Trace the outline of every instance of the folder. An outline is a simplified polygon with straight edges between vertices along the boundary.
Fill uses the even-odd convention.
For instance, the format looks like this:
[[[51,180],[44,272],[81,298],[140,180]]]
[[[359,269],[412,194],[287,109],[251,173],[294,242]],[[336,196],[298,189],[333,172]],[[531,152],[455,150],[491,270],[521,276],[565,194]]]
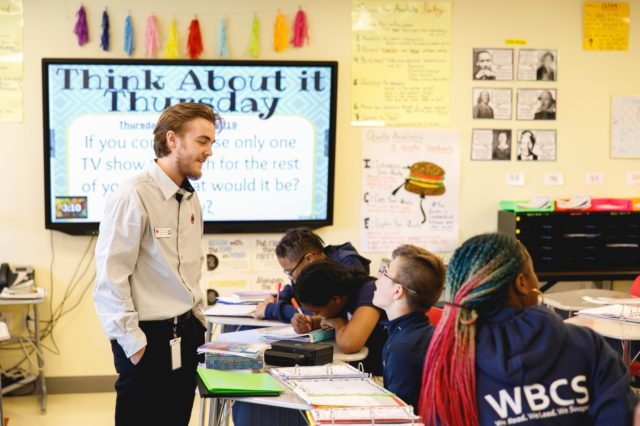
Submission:
[[[257,395],[255,396],[279,395],[285,391],[277,380],[267,373],[247,373],[233,372],[202,368],[198,368],[197,373],[203,384],[210,394],[230,396],[231,395],[244,396]]]

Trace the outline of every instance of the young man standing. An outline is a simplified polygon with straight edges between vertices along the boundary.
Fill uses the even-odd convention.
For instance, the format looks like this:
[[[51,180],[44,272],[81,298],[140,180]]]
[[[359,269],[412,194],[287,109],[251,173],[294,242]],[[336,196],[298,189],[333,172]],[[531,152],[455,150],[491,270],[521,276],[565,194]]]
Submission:
[[[212,152],[219,115],[203,104],[182,103],[167,108],[161,115],[154,130],[154,149],[157,158],[143,172],[124,182],[111,196],[107,204],[96,247],[96,283],[94,299],[98,315],[111,344],[117,373],[115,423],[121,425],[157,424],[188,425],[195,393],[195,377],[198,360],[196,348],[203,343],[206,322],[202,310],[204,297],[199,284],[203,259],[201,244],[203,229],[201,204],[189,180],[201,178],[203,165]]]
[[[425,314],[439,298],[444,286],[445,274],[444,264],[437,256],[422,248],[411,245],[401,245],[392,252],[392,260],[387,266],[380,268],[372,303],[385,311],[389,320],[387,325],[388,337],[382,351],[384,386],[417,410],[420,393],[422,375],[425,357],[434,329]]]

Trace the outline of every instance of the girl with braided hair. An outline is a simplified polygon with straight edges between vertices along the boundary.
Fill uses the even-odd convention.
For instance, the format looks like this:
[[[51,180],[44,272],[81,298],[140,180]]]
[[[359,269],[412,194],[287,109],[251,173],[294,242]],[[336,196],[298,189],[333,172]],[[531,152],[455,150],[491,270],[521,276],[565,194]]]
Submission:
[[[446,282],[447,300],[442,317],[436,328],[426,357],[420,401],[420,412],[426,425],[468,426],[479,425],[535,424],[554,425],[631,425],[632,409],[636,401],[629,387],[629,375],[618,355],[592,330],[563,323],[559,316],[537,304],[540,293],[531,258],[525,248],[515,238],[498,234],[485,234],[471,238],[456,250],[448,266]]]

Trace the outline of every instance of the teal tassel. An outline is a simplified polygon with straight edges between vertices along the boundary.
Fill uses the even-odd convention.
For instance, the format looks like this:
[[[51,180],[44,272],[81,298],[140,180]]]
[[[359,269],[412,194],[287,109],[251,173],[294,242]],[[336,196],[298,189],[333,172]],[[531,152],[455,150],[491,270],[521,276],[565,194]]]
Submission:
[[[128,56],[131,56],[133,52],[133,27],[131,15],[128,15],[125,21],[125,32],[124,49]]]
[[[229,54],[228,53],[227,38],[226,21],[223,17],[219,22],[218,35],[218,50],[220,58],[228,58]]]

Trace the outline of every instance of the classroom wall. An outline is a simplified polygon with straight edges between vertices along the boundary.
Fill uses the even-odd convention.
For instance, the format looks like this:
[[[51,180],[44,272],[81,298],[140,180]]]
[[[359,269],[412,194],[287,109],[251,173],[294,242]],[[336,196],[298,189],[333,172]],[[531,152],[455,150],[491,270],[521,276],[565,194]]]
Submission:
[[[639,196],[640,189],[625,184],[625,171],[640,169],[638,160],[613,160],[609,158],[609,104],[611,94],[638,94],[640,90],[637,74],[640,49],[639,36],[640,9],[638,1],[632,0],[629,52],[586,52],[581,49],[582,0],[458,0],[453,2],[452,36],[451,129],[461,129],[462,147],[460,217],[461,240],[479,232],[495,230],[497,202],[506,198],[526,198],[535,193],[544,193],[555,197],[583,193],[599,196]],[[41,57],[123,57],[121,32],[112,32],[113,51],[107,54],[99,50],[100,15],[105,2],[84,1],[92,31],[90,44],[82,48],[78,47],[72,32],[79,0],[24,0],[24,121],[20,123],[0,123],[0,180],[3,184],[0,212],[0,261],[35,265],[39,285],[52,289],[55,307],[69,288],[75,270],[91,241],[90,237],[74,237],[44,230],[41,75],[40,62]],[[184,42],[189,21],[196,12],[200,20],[205,42],[204,58],[215,58],[213,41],[219,18],[224,14],[228,19],[231,59],[244,59],[254,11],[262,20],[262,59],[337,60],[339,64],[335,214],[334,226],[319,231],[326,241],[338,243],[348,240],[359,245],[360,155],[363,128],[350,127],[350,0],[270,0],[220,1],[188,0],[181,3],[113,0],[108,3],[113,26],[120,27],[130,9],[136,26],[137,58],[142,55],[144,21],[151,10],[158,16],[162,30],[166,30],[171,16],[175,16]],[[557,161],[545,163],[489,162],[470,162],[471,129],[478,126],[471,118],[471,52],[473,47],[504,47],[506,39],[526,39],[526,47],[558,49],[559,79],[558,84]],[[92,301],[91,270],[79,282],[71,294],[69,306],[79,298],[83,287],[90,286],[77,307],[57,324],[54,336],[60,355],[46,353],[46,375],[52,377],[114,375],[110,348],[97,319]],[[305,9],[311,21],[311,43],[307,48],[276,54],[271,47],[272,24],[278,9],[292,18],[299,4]],[[527,186],[520,188],[503,186],[506,172],[525,172]],[[561,187],[544,187],[544,172],[564,172],[565,185]],[[605,186],[584,186],[584,172],[605,172]],[[535,83],[523,84],[512,82],[494,85],[500,87],[534,87]],[[524,127],[514,120],[498,124],[515,129]],[[386,253],[371,254],[375,268]],[[10,355],[3,353],[0,359],[5,369]],[[44,318],[49,317],[49,305],[42,308]],[[55,346],[51,340],[46,340],[47,347]]]

